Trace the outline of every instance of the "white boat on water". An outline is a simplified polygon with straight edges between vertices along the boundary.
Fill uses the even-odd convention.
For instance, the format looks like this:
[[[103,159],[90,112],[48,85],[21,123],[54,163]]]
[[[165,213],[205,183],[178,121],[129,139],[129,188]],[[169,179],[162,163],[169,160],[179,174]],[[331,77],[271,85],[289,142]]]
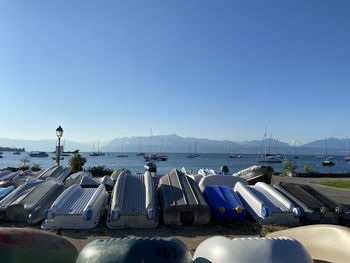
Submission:
[[[97,147],[97,153],[94,149],[95,149],[95,144],[93,145],[93,152],[89,155],[92,156],[103,156],[106,154],[102,152],[100,152],[99,146],[99,142],[98,140]]]
[[[264,153],[258,156],[256,160],[260,163],[281,163],[283,162],[285,158],[283,154],[272,154],[270,151],[271,137],[270,135],[269,149],[269,153],[267,153],[267,143],[266,132],[265,132],[262,143],[263,143],[264,147]]]
[[[335,158],[331,156],[328,156],[327,149],[327,140],[325,136],[325,149],[326,157],[324,161],[322,163],[323,166],[335,166],[335,162],[333,161],[331,161]]]
[[[265,155],[260,155],[257,159],[258,162],[261,163],[282,163],[285,158],[282,154],[263,154]]]

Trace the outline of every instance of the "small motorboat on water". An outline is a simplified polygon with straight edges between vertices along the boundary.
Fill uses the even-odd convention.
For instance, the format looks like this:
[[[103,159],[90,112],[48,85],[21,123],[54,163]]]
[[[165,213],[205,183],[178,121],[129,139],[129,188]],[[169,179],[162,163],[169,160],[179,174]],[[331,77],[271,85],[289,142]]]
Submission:
[[[331,158],[328,158],[322,162],[322,165],[325,166],[335,166],[335,162],[332,161]]]
[[[48,157],[49,155],[45,152],[37,151],[36,151],[29,153],[29,156],[32,157]]]
[[[164,155],[153,154],[151,155],[146,155],[145,154],[144,159],[146,162],[155,161],[166,161],[168,160],[168,156]]]

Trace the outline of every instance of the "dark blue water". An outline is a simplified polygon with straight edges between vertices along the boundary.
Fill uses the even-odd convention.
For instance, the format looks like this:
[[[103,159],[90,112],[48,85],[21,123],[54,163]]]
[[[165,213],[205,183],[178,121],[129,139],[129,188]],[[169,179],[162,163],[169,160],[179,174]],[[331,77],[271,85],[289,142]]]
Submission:
[[[186,158],[187,154],[183,153],[168,153],[168,161],[157,163],[159,173],[165,173],[171,170],[171,169],[184,167],[196,171],[201,168],[212,168],[218,171],[222,165],[227,165],[232,173],[257,164],[256,155],[250,154],[242,155],[242,158],[238,159],[232,159],[228,157],[228,154],[203,154],[196,158]],[[88,155],[91,153],[81,153],[87,160],[85,168],[101,165],[114,169],[122,167],[125,167],[134,172],[139,172],[144,170],[144,160],[142,156],[138,156],[134,153],[128,153],[129,157],[125,158],[119,158],[116,156],[120,153],[108,153],[104,156],[99,156],[93,157]],[[304,164],[309,164],[315,170],[321,172],[350,172],[350,163],[344,161],[342,156],[335,156],[333,161],[337,164],[333,167],[322,167],[322,160],[316,160],[315,156],[309,155],[300,155],[298,159],[295,159],[290,156],[291,160],[295,161],[297,165],[297,171],[303,172]],[[30,165],[39,164],[42,168],[46,168],[55,164],[52,158],[54,154],[50,152],[50,156],[46,158],[37,158],[29,157],[27,152],[20,155],[13,155],[12,152],[4,152],[3,156],[0,160],[0,168],[4,168],[8,166],[17,167],[21,165],[21,159],[27,156],[30,160]],[[283,171],[283,164],[266,164],[273,166],[276,171]],[[68,160],[72,157],[64,157],[65,159],[61,161],[61,165],[68,165]]]

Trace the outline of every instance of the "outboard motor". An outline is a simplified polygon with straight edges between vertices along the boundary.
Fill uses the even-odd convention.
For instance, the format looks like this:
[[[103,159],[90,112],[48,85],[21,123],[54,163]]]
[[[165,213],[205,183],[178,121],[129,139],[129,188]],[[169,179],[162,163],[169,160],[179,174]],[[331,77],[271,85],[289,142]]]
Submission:
[[[159,182],[159,178],[157,174],[157,168],[156,164],[152,162],[148,162],[144,167],[145,167],[145,172],[147,172],[147,171],[151,174],[155,187],[157,187]]]
[[[222,167],[221,165],[220,172],[224,174],[228,174],[229,172],[229,168],[225,165],[223,165]]]
[[[148,162],[144,167],[145,167],[145,171],[149,171],[151,173],[157,173],[157,168],[156,164],[152,162]]]

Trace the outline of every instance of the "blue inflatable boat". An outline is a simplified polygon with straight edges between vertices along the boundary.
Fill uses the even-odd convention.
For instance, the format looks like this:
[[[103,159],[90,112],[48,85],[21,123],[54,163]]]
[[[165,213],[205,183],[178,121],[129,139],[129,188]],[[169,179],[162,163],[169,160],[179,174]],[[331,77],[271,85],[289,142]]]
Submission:
[[[1,200],[14,190],[15,188],[14,186],[11,186],[7,187],[1,187],[0,190],[0,200]]]
[[[210,186],[206,186],[203,192],[203,194],[210,208],[212,216],[216,219],[219,220],[232,219],[245,220],[246,214],[245,209],[241,201],[238,196],[233,190],[233,189],[227,186],[217,185]]]

